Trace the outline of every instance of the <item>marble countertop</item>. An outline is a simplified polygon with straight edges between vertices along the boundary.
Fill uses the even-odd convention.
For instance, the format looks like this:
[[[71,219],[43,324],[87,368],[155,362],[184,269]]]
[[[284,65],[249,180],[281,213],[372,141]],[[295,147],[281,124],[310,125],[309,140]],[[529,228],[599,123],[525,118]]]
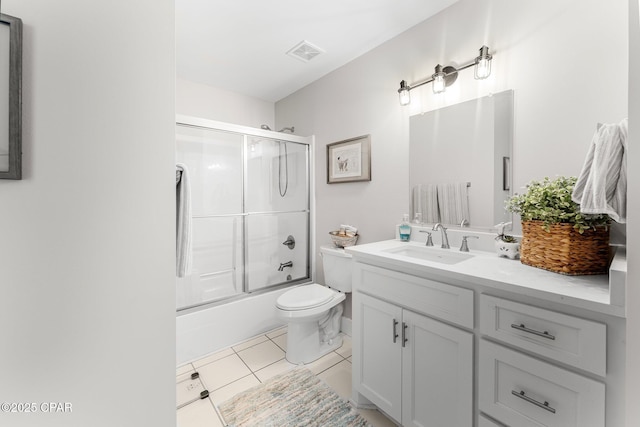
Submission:
[[[457,280],[526,295],[620,317],[625,317],[626,254],[624,248],[617,249],[608,275],[567,276],[522,264],[519,260],[511,260],[490,252],[472,250],[468,259],[451,264],[406,255],[406,252],[442,254],[446,257],[454,257],[461,253],[457,248],[443,249],[436,247],[425,247],[423,243],[413,242],[402,242],[396,239],[354,246],[345,248],[346,252],[352,254],[356,261],[388,267],[400,271],[417,274],[432,274],[440,278]],[[404,252],[402,248],[411,248]]]

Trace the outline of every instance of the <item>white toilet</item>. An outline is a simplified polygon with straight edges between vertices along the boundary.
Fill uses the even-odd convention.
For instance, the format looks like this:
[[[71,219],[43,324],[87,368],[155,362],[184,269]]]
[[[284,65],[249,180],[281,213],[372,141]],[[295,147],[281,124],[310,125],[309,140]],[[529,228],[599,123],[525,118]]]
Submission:
[[[345,293],[352,291],[352,269],[351,262],[352,256],[340,248],[326,246],[322,246],[320,250],[323,261],[323,270],[327,287],[315,283],[294,288],[282,294],[276,301],[277,316],[288,323],[286,359],[292,364],[309,363],[338,348],[342,345],[342,337],[339,333]]]

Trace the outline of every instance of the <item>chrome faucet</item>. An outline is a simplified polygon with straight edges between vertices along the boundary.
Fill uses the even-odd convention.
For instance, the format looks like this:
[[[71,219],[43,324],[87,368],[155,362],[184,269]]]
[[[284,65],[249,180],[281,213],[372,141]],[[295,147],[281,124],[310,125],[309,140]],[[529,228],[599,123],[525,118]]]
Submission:
[[[278,269],[278,271],[282,272],[285,269],[283,268],[292,267],[293,265],[292,261],[288,261],[284,263],[280,263],[280,265]]]
[[[442,239],[442,241],[441,248],[445,249],[449,249],[450,247],[448,240],[448,237],[446,231],[447,229],[440,223],[436,223],[433,228],[434,229],[431,230],[436,231],[440,228]]]

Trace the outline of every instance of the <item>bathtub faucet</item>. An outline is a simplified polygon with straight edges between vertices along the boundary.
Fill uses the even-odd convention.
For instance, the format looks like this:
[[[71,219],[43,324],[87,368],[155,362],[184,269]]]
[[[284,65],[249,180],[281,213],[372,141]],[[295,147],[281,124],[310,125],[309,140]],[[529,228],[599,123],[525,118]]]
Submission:
[[[292,267],[293,265],[292,261],[288,261],[284,263],[280,263],[280,265],[278,269],[280,272],[284,270],[284,268],[288,267]]]

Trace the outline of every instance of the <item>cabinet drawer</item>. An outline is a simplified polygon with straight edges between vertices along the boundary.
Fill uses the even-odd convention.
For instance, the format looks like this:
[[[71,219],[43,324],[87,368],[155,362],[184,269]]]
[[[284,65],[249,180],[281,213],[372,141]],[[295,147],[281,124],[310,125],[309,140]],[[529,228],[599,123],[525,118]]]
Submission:
[[[419,313],[454,323],[467,328],[472,329],[474,325],[473,291],[471,290],[427,279],[360,263],[355,263],[354,270],[354,292],[361,292],[375,296],[410,309]]]
[[[480,329],[483,334],[513,345],[575,367],[580,368],[601,376],[606,376],[606,325],[592,321],[486,295],[480,295]]]
[[[523,427],[601,427],[605,425],[605,384],[568,371],[482,339],[480,346],[479,405],[480,410],[508,425]]]
[[[503,425],[497,423],[482,415],[481,416],[480,414],[479,419],[478,427],[503,427]]]

